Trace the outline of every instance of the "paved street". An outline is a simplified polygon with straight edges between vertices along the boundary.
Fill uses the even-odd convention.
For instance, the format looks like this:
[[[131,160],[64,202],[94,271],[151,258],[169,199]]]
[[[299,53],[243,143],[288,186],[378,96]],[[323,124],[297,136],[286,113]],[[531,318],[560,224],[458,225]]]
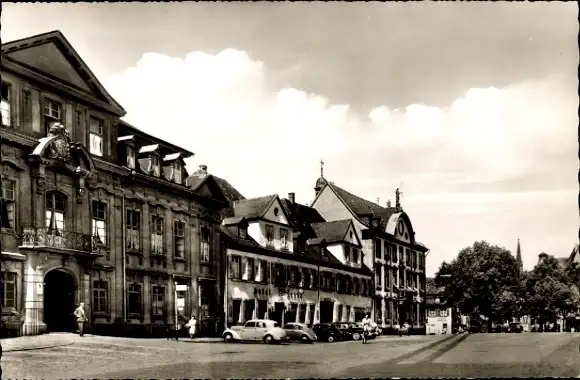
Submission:
[[[53,348],[5,353],[1,359],[5,378],[179,378],[276,378],[383,377],[387,376],[408,377],[435,377],[452,376],[456,377],[525,376],[578,376],[580,372],[580,358],[579,354],[580,334],[552,333],[548,334],[486,334],[476,335],[389,337],[373,341],[366,345],[357,342],[323,343],[310,345],[292,344],[281,345],[204,343],[193,343],[186,341],[147,340],[89,336],[82,338],[71,335],[66,338],[73,340],[73,344]]]

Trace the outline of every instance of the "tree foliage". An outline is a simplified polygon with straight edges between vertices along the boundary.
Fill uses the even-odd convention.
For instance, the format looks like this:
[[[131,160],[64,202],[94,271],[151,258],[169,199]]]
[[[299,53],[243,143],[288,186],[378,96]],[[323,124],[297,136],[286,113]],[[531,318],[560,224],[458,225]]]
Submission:
[[[577,265],[570,265],[566,267],[561,266],[557,259],[550,255],[542,254],[540,261],[527,276],[525,283],[525,297],[529,313],[540,318],[542,322],[553,321],[558,317],[577,310],[580,297],[577,286],[578,270]]]
[[[463,249],[451,263],[444,262],[437,273],[435,279],[436,285],[445,287],[444,298],[450,305],[458,308],[462,314],[480,317],[482,315],[488,318],[489,322],[499,322],[520,314],[522,309],[520,300],[523,293],[520,270],[515,258],[508,250],[498,246],[493,246],[484,241],[478,241],[471,246]]]

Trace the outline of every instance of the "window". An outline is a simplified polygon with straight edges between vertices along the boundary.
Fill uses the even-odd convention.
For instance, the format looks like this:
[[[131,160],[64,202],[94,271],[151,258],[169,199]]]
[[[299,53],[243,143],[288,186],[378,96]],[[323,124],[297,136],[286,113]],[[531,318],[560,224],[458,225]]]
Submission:
[[[391,245],[391,255],[393,263],[397,263],[398,260],[397,255],[397,250],[396,245]]]
[[[174,165],[174,178],[175,182],[181,184],[182,182],[182,168],[180,163],[179,162],[175,162]]]
[[[2,125],[7,126],[11,126],[11,106],[10,99],[11,101],[10,92],[10,85],[3,82],[1,85],[1,104],[0,102],[1,121]]]
[[[184,254],[185,240],[184,238],[185,234],[185,223],[181,221],[174,221],[174,254],[176,258],[184,258]]]
[[[44,108],[44,114],[47,119],[53,119],[50,121],[56,121],[54,120],[60,121],[61,119],[61,104],[51,100],[47,99],[45,99]]]
[[[356,277],[353,278],[352,287],[352,294],[357,295],[359,294],[360,290],[359,283],[359,279]]]
[[[92,206],[92,214],[93,232],[93,236],[96,236],[100,244],[106,245],[107,241],[106,224],[106,203],[94,200],[93,199]]]
[[[132,147],[131,146],[127,146],[126,149],[127,163],[127,167],[131,169],[135,169],[135,149]]]
[[[105,281],[93,281],[93,305],[95,313],[108,313],[108,283]]]
[[[437,310],[439,311],[439,316],[442,317],[447,317],[448,315],[448,311],[445,309],[441,309]]]
[[[359,252],[358,248],[352,248],[352,261],[356,264],[360,263],[359,262]]]
[[[103,156],[103,120],[90,116],[90,131],[89,135],[90,141],[90,153],[99,156]]]
[[[240,225],[238,228],[238,234],[240,239],[247,239],[247,226],[244,225]]]
[[[428,310],[428,317],[436,317],[436,310]]]
[[[165,288],[162,286],[153,286],[152,289],[152,311],[153,315],[163,315],[164,313],[164,308]]]
[[[204,226],[201,230],[201,261],[204,263],[209,263],[210,261],[210,229]]]
[[[142,286],[139,284],[130,284],[128,290],[128,314],[139,315],[142,313]]]
[[[254,259],[252,258],[243,258],[242,261],[242,280],[250,280],[254,278]]]
[[[280,231],[281,248],[284,249],[288,249],[288,230],[286,229],[281,228]]]
[[[375,257],[380,259],[381,257],[382,259],[382,252],[381,254],[382,244],[381,239],[377,239],[379,238],[375,239]]]
[[[140,251],[140,211],[132,209],[126,209],[126,249],[133,251]]]
[[[151,165],[151,172],[154,176],[159,177],[160,175],[160,164],[159,157],[155,155],[151,155],[150,159]]]
[[[255,281],[263,283],[267,282],[267,270],[268,266],[266,261],[264,260],[256,260],[255,269],[256,267],[255,274]]]
[[[202,285],[200,293],[201,295],[200,299],[201,313],[201,318],[204,319],[210,318],[210,299],[207,295],[205,289]]]
[[[51,192],[46,194],[46,210],[45,212],[46,226],[50,232],[54,232],[57,233],[64,230],[64,217],[66,200],[64,195],[60,193],[55,192]]]
[[[163,245],[164,223],[164,218],[159,216],[152,216],[151,237],[151,253],[155,255],[163,255]]]
[[[1,209],[2,213],[1,218],[1,222],[0,226],[3,228],[15,229],[15,196],[16,182],[14,181],[2,178],[1,185]]]
[[[345,245],[345,260],[347,263],[351,261],[351,251],[350,253],[351,247],[347,245]]]
[[[403,262],[404,258],[404,250],[402,246],[398,246],[399,256],[399,260],[401,264],[405,263]]]
[[[405,251],[405,265],[410,267],[411,265],[411,259],[410,250],[407,248]]]
[[[266,238],[266,245],[271,246],[273,246],[274,242],[274,227],[271,225],[267,225],[265,226]]]
[[[275,264],[275,272],[274,285],[279,286],[284,286],[285,284],[286,273],[285,268],[283,264]]]
[[[382,278],[381,272],[382,274],[381,266],[377,263],[375,263],[375,282],[377,290],[381,290],[381,276]]]
[[[3,303],[2,307],[7,307],[16,308],[17,306],[16,299],[17,301],[17,291],[16,284],[17,286],[16,277],[16,273],[10,272],[1,272],[2,279],[4,282],[4,286]]]
[[[230,275],[232,279],[240,279],[241,277],[241,257],[239,256],[231,256],[230,261]]]

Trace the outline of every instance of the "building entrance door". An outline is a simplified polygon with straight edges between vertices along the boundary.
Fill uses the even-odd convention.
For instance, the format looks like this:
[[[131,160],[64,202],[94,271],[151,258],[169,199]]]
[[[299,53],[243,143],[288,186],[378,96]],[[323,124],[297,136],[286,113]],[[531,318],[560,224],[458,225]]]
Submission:
[[[320,323],[328,323],[333,322],[334,306],[334,302],[330,301],[320,301]]]
[[[73,315],[75,308],[75,285],[73,277],[68,273],[59,269],[50,271],[45,277],[44,282],[44,321],[49,332],[73,332],[75,327],[75,318]]]

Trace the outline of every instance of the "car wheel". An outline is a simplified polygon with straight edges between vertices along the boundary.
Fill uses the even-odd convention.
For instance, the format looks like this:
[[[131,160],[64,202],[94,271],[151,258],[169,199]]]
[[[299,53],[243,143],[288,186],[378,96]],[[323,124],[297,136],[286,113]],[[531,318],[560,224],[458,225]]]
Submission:
[[[305,335],[302,335],[300,340],[301,340],[302,343],[309,343],[310,341],[309,337]]]
[[[233,342],[233,338],[232,334],[228,333],[226,334],[225,334],[223,338],[224,342],[229,343]]]
[[[331,336],[328,336],[327,340],[330,344],[331,343],[335,341],[335,337],[333,335],[329,335]]]
[[[273,337],[270,335],[266,335],[264,338],[264,342],[268,344],[274,343],[273,342]]]
[[[359,333],[353,333],[352,335],[352,339],[356,341],[358,341],[361,337]]]

